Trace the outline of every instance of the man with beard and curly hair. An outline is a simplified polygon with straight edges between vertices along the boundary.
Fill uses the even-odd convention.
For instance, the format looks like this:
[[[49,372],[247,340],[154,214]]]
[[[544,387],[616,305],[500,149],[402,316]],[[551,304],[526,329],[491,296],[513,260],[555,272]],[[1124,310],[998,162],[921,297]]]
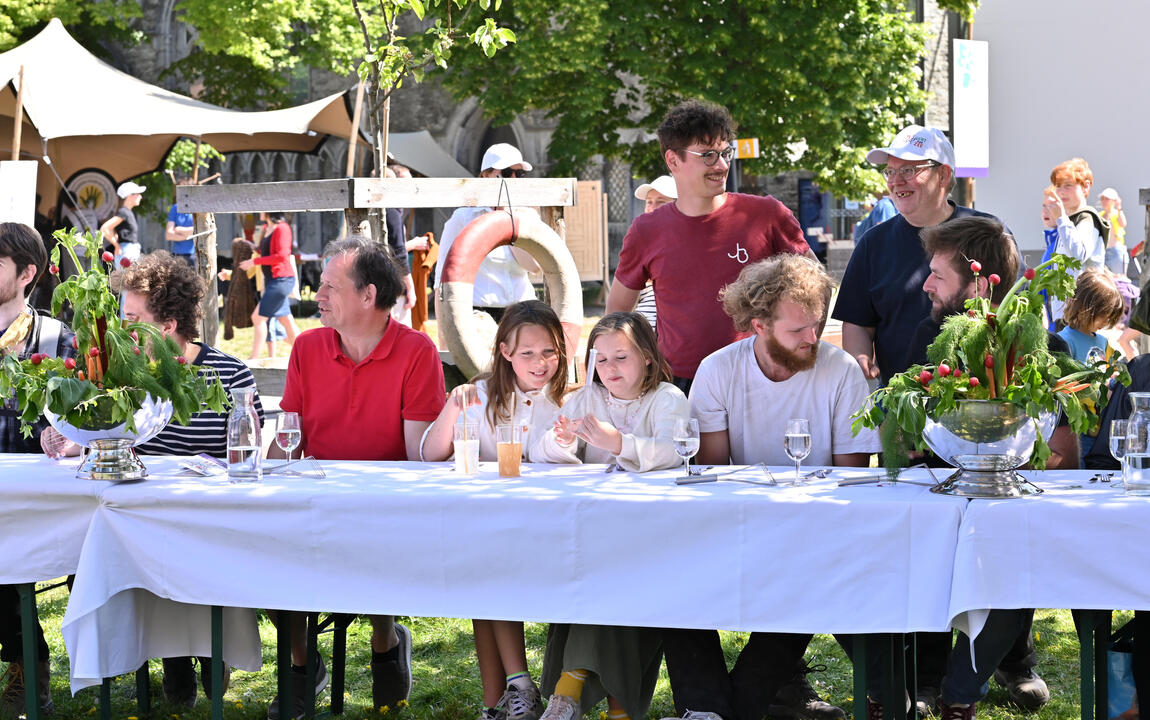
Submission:
[[[859,365],[849,354],[819,339],[827,314],[833,282],[816,260],[786,252],[748,266],[721,293],[722,307],[739,332],[752,332],[751,336],[718,350],[702,360],[690,391],[691,414],[699,421],[700,436],[699,465],[790,464],[782,443],[787,418],[807,418],[814,443],[809,458],[812,464],[865,467],[880,445],[877,433],[869,430],[852,435],[850,415],[863,404],[868,386]],[[702,629],[664,629],[664,650],[676,708],[680,715],[698,720],[741,720],[764,717],[772,705],[795,705],[775,693],[792,685],[811,635],[755,631],[743,648],[733,670],[728,671],[717,631]],[[843,711],[819,699],[813,690],[802,690],[796,717],[844,718]]]

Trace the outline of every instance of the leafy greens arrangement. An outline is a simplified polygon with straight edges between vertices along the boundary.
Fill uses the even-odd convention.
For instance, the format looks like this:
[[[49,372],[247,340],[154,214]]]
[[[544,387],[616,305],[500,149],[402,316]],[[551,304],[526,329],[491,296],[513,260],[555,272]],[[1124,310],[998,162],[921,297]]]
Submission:
[[[45,407],[73,426],[88,429],[108,429],[125,423],[128,431],[135,431],[133,416],[149,395],[158,400],[170,400],[173,407],[172,421],[187,426],[191,415],[206,408],[222,413],[229,402],[223,387],[213,370],[201,376],[198,367],[188,364],[176,342],[146,322],[120,323],[118,299],[107,283],[114,256],[101,250],[99,236],[62,230],[56,232],[49,273],[59,274],[62,247],[80,273],[63,281],[53,293],[52,312],[58,317],[66,301],[72,306],[75,358],[53,358],[37,353],[23,360],[10,351],[0,356],[0,397],[14,398],[20,410],[21,432],[28,438]],[[86,270],[77,253],[78,246],[89,261]]]
[[[906,466],[910,451],[927,449],[922,436],[927,417],[934,419],[956,409],[956,400],[979,399],[1015,404],[1036,422],[1042,412],[1064,412],[1073,431],[1083,435],[1099,427],[1098,412],[1107,400],[1107,381],[1112,377],[1129,386],[1130,378],[1125,366],[1109,357],[1084,365],[1064,353],[1052,353],[1048,348],[1048,336],[1042,320],[1043,291],[1062,300],[1073,294],[1076,280],[1068,271],[1080,267],[1079,261],[1056,254],[1050,260],[1025,272],[995,308],[985,296],[966,300],[966,312],[947,317],[939,334],[927,350],[928,364],[914,366],[892,377],[888,385],[873,392],[852,418],[855,434],[862,428],[879,428],[887,470]],[[1052,451],[1039,431],[1032,456],[1034,467],[1043,468]],[[982,266],[973,259],[970,270],[977,278]],[[996,274],[987,277],[992,287],[1001,281]]]

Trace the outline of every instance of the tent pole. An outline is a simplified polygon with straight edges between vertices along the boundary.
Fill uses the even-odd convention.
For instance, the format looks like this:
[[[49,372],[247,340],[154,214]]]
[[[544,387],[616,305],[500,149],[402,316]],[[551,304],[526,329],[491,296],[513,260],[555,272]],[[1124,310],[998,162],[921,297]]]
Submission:
[[[14,119],[13,136],[11,150],[11,159],[15,161],[20,159],[21,141],[23,114],[23,110],[22,99],[24,87],[24,67],[22,64],[19,69],[17,94],[16,103],[16,114]]]
[[[346,177],[353,177],[355,172],[356,158],[358,154],[358,146],[359,130],[362,112],[362,103],[364,91],[364,85],[361,80],[357,85],[351,132],[348,140],[349,144],[347,156],[347,162]]]

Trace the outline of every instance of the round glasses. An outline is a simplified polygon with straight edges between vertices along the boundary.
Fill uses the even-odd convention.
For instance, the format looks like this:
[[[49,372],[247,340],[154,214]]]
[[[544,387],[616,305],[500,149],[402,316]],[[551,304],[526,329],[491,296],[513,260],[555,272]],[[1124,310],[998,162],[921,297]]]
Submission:
[[[684,148],[685,152],[692,154],[701,158],[704,164],[709,167],[716,165],[720,157],[729,164],[734,157],[736,150],[732,145],[722,150],[709,150],[702,152]]]
[[[909,181],[913,178],[918,176],[923,170],[935,167],[940,164],[936,162],[930,162],[917,165],[907,166],[897,169],[886,167],[880,172],[887,181],[891,181],[897,177],[904,181]]]

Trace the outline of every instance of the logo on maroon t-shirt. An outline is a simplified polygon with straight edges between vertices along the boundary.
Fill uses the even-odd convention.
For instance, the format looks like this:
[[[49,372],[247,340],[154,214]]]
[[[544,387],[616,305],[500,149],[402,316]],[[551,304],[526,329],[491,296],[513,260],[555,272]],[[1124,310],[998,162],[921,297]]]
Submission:
[[[742,264],[746,264],[749,259],[749,254],[747,250],[736,243],[736,248],[734,253],[729,253],[728,257],[736,260]]]

